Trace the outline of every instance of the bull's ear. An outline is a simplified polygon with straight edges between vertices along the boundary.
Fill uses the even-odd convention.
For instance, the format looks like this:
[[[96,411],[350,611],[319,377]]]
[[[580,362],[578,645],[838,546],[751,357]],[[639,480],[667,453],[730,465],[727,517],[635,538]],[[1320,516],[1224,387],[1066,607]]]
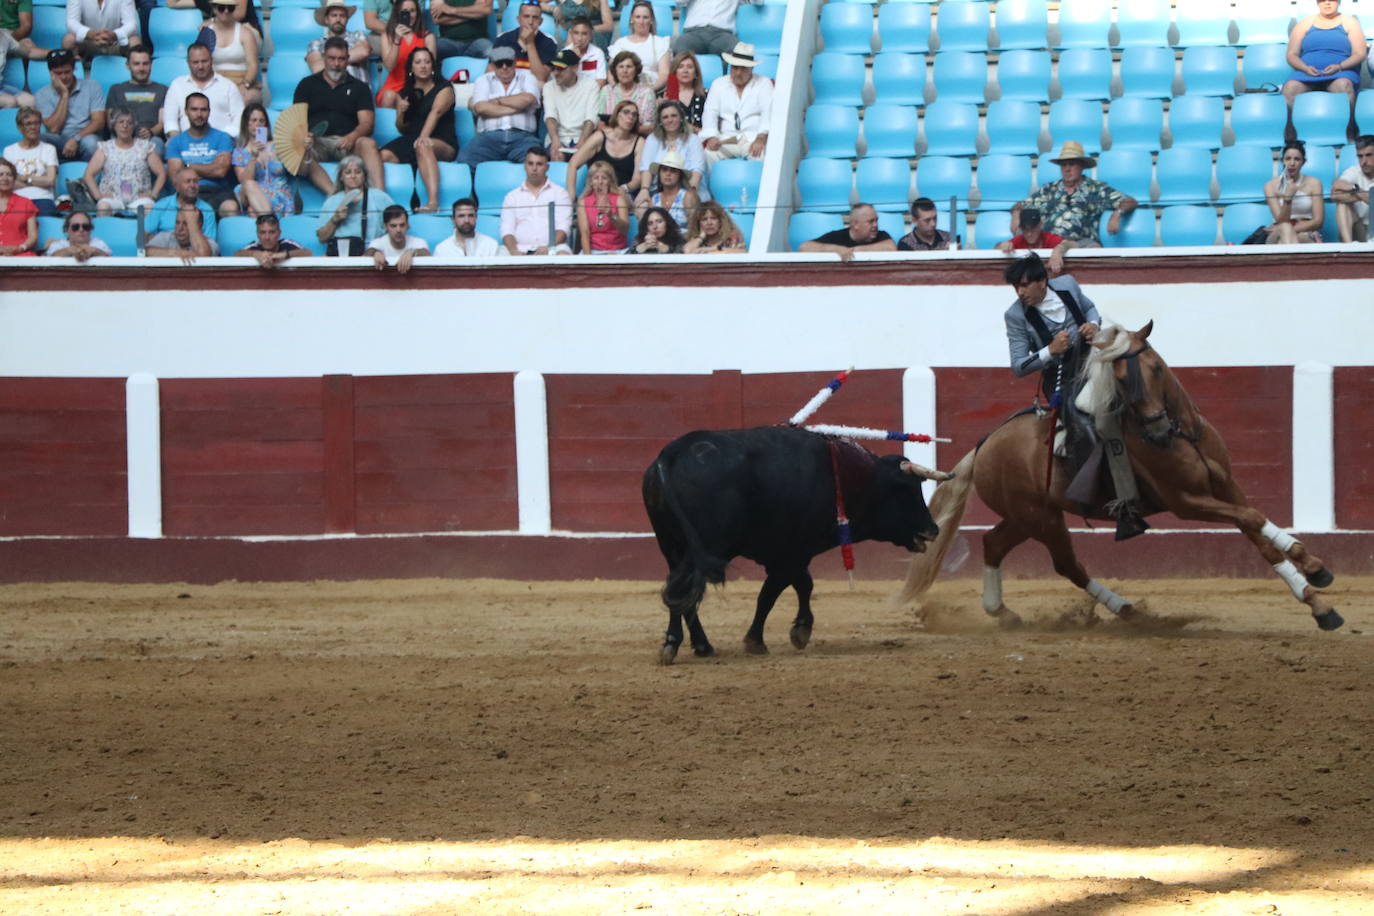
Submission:
[[[1139,336],[1142,340],[1148,339],[1153,329],[1153,320],[1151,320],[1137,332]]]
[[[931,469],[909,461],[903,461],[899,468],[905,473],[925,479],[941,482],[951,479],[956,475],[952,473]]]

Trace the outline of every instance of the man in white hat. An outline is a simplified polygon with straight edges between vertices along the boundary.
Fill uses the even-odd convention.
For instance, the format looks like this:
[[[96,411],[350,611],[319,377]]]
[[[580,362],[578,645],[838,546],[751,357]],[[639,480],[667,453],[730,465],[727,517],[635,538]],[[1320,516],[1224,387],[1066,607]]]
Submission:
[[[348,31],[348,22],[356,12],[356,6],[350,5],[344,0],[326,0],[314,11],[314,19],[325,29],[322,36],[311,41],[307,47],[305,57],[311,73],[319,73],[325,68],[324,43],[328,38],[335,37],[344,40],[348,47],[348,73],[365,84],[370,85],[367,62],[371,52],[367,32],[363,30]]]
[[[738,39],[735,33],[736,13],[741,0],[677,0],[684,8],[681,33],[672,41],[671,50],[673,55],[689,51],[695,54],[726,54],[734,47]]]
[[[1084,175],[1085,169],[1096,167],[1097,161],[1086,154],[1081,143],[1066,140],[1058,157],[1050,161],[1061,167],[1061,179],[1044,184],[1028,198],[1013,207],[1011,213],[1011,232],[1014,236],[1020,229],[1020,212],[1024,207],[1040,210],[1045,230],[1072,241],[1079,247],[1101,247],[1099,228],[1101,215],[1109,210],[1114,211],[1107,225],[1108,233],[1119,233],[1121,218],[1135,209],[1138,204],[1136,200],[1102,182]]]
[[[728,73],[714,80],[708,92],[700,133],[708,165],[727,158],[762,159],[766,150],[772,108],[773,84],[769,78],[753,73],[757,63],[754,45],[738,41],[730,51],[722,56],[730,68]]]

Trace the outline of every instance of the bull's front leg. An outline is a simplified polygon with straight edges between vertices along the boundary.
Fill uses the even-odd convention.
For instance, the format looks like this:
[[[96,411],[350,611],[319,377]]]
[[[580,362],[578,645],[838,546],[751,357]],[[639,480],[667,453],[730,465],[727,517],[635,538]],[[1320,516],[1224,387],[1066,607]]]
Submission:
[[[755,617],[743,640],[746,653],[760,655],[768,654],[768,649],[765,643],[763,633],[767,617],[780,594],[792,581],[791,573],[781,574],[774,570],[766,568],[767,576],[757,598]]]
[[[799,601],[798,612],[789,635],[792,646],[799,650],[806,648],[811,636],[814,619],[810,604],[813,588],[813,580],[808,571],[804,570],[792,582]]]

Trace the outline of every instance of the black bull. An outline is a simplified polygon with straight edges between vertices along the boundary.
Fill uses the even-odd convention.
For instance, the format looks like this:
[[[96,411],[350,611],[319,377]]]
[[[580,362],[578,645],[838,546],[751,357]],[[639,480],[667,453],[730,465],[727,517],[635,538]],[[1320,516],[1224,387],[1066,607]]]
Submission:
[[[879,539],[917,552],[938,535],[920,488],[923,479],[947,477],[893,455],[879,457],[851,441],[829,438],[794,427],[775,426],[736,430],[692,432],[669,443],[644,473],[643,503],[670,571],[661,594],[671,616],[659,658],[671,664],[683,639],[682,625],[685,618],[696,656],[715,654],[697,615],[707,583],[723,583],[727,565],[734,557],[746,557],[762,565],[767,575],[758,596],[754,619],[744,639],[746,652],[766,654],[763,632],[766,619],[780,593],[790,585],[797,593],[800,608],[789,636],[798,650],[808,643],[814,618],[809,605],[813,582],[808,570],[811,558],[839,545],[835,491],[837,470],[853,542]]]

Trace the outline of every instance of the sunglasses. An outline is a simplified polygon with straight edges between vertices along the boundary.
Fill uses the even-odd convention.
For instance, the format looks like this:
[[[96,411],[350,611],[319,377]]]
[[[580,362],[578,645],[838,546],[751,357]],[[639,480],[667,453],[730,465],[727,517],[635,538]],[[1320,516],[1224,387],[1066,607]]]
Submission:
[[[92,223],[74,223],[69,223],[69,229],[76,231],[89,231],[94,228]]]
[[[494,67],[498,68],[505,67],[515,67],[515,61],[499,61],[494,63]]]

